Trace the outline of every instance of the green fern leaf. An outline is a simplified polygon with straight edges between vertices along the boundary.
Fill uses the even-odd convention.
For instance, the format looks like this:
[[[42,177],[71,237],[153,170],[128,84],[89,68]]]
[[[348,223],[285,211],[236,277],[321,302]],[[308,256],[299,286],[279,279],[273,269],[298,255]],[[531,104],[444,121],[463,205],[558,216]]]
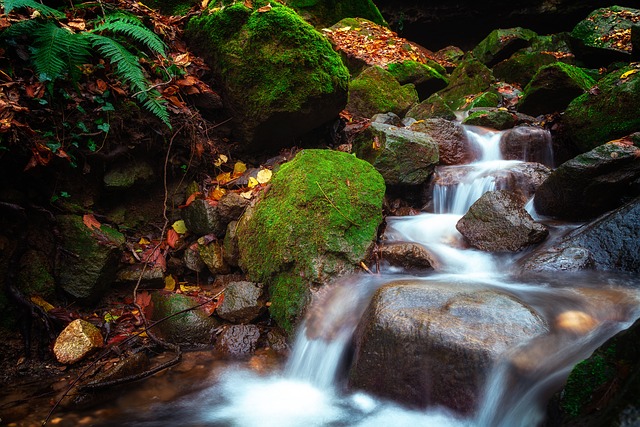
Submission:
[[[13,38],[26,35],[31,37],[38,27],[42,26],[42,23],[36,20],[24,20],[12,24],[11,26],[7,28],[1,33],[0,32],[0,37],[5,38]]]
[[[162,56],[166,56],[165,50],[166,46],[165,44],[157,35],[147,28],[139,21],[132,23],[131,21],[119,19],[106,21],[95,27],[93,31],[98,32],[108,31],[117,34],[121,34],[130,38],[142,44],[153,51],[162,55]]]
[[[5,0],[1,3],[3,3],[6,16],[14,9],[25,7],[29,7],[39,12],[43,15],[47,16],[51,16],[57,18],[64,18],[66,15],[62,12],[40,3],[34,0]]]
[[[33,48],[32,60],[37,74],[41,81],[53,81],[62,76],[72,66],[70,63],[71,59],[75,64],[81,64],[83,59],[87,56],[70,58],[69,53],[72,49],[78,52],[76,44],[81,42],[79,37],[67,30],[50,22],[38,27],[34,33],[35,38]]]
[[[135,93],[135,97],[141,102],[144,107],[163,121],[166,125],[170,127],[168,113],[157,92],[158,91],[151,91],[137,57],[130,52],[122,45],[111,38],[92,33],[88,33],[85,37],[89,38],[93,46],[107,59],[115,66],[115,72],[118,77],[129,84]]]

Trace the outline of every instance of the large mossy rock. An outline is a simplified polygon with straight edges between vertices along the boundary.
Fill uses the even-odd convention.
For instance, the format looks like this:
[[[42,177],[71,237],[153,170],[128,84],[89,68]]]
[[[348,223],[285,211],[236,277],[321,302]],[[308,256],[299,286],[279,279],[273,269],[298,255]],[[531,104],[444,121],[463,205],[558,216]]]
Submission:
[[[492,69],[493,73],[496,78],[509,83],[514,83],[520,85],[523,89],[529,83],[540,67],[557,62],[556,58],[552,53],[546,52],[525,52],[519,52],[495,65]]]
[[[529,307],[510,295],[485,288],[479,284],[430,282],[432,281],[393,281],[376,291],[357,328],[355,335],[355,351],[349,381],[351,387],[363,390],[413,406],[442,405],[461,413],[472,414],[480,398],[488,375],[502,353],[547,331],[545,322]]]
[[[505,29],[495,29],[473,49],[473,55],[484,64],[491,67],[499,62],[508,58],[517,51],[525,48],[529,46],[533,38],[537,36],[536,32],[520,27]]]
[[[349,84],[349,101],[346,108],[353,116],[369,118],[378,113],[386,113],[391,112],[399,116],[403,116],[414,104],[418,102],[418,96],[414,86],[411,84],[402,85],[396,80],[392,74],[382,68],[377,66],[373,66],[365,69]]]
[[[287,5],[297,11],[300,15],[317,28],[329,27],[341,20],[345,18],[363,18],[380,25],[387,26],[386,22],[378,9],[372,0],[288,0]]]
[[[633,145],[633,138],[607,143],[562,164],[554,171],[537,190],[534,201],[535,209],[539,214],[567,220],[587,220],[619,206],[631,198],[639,195],[640,169],[640,135]]]
[[[552,64],[541,67],[524,89],[523,96],[518,106],[520,112],[536,116],[547,113],[559,112],[565,109],[573,99],[586,92],[596,83],[583,69],[561,62],[557,62]]]
[[[614,71],[597,82],[597,90],[592,90],[571,101],[562,118],[563,128],[568,139],[582,152],[588,151],[611,140],[625,136],[640,129],[640,69],[636,64]]]
[[[411,83],[415,86],[419,99],[424,100],[437,91],[443,89],[447,86],[448,82],[444,68],[435,62],[429,64],[425,64],[411,60],[407,60],[388,64],[388,70],[396,79],[402,85]]]
[[[56,266],[56,276],[59,287],[72,296],[84,302],[94,303],[104,294],[115,281],[121,253],[121,248],[125,241],[124,236],[116,230],[106,225],[90,229],[83,221],[82,217],[74,215],[60,215],[55,218],[61,236],[63,250]]]
[[[426,102],[433,102],[433,97],[437,96],[443,99],[447,106],[454,111],[464,107],[469,108],[483,105],[472,105],[468,103],[467,98],[472,95],[478,95],[490,89],[491,85],[495,80],[491,70],[478,60],[472,59],[467,59],[458,66],[451,74],[449,80],[449,85],[426,100]]]
[[[438,163],[439,157],[438,143],[427,133],[414,131],[409,128],[398,127],[384,123],[374,122],[365,131],[358,134],[353,143],[353,151],[358,157],[372,164],[384,179],[386,184],[393,186],[399,185],[406,186],[419,185],[426,182]]]
[[[631,27],[640,20],[640,10],[616,6],[612,6],[595,10],[586,18],[577,24],[570,33],[572,48],[577,58],[585,62],[590,66],[595,67],[606,66],[615,61],[629,61],[631,54]]]
[[[260,6],[266,6],[267,2],[253,1],[253,10],[242,3],[235,3],[211,13],[205,13],[190,20],[186,29],[186,36],[195,50],[204,56],[221,85],[225,106],[233,120],[236,137],[245,144],[244,148],[265,150],[280,147],[288,143],[294,138],[314,129],[336,117],[346,104],[349,75],[339,56],[324,37],[291,9],[274,1],[268,10],[258,11]]]
[[[375,239],[377,228],[382,219],[382,201],[385,191],[384,179],[370,164],[346,153],[326,150],[303,150],[291,161],[282,165],[273,177],[270,190],[256,206],[241,219],[237,231],[240,256],[239,264],[252,280],[268,285],[271,301],[270,312],[279,324],[290,332],[308,299],[310,284],[322,284],[332,277],[354,271],[369,251]]]
[[[198,299],[186,295],[161,291],[151,293],[151,305],[147,307],[152,321],[163,320],[154,327],[154,332],[167,341],[174,343],[192,346],[200,344],[211,345],[215,339],[215,331],[222,323],[208,314],[201,308],[189,309],[201,303]]]

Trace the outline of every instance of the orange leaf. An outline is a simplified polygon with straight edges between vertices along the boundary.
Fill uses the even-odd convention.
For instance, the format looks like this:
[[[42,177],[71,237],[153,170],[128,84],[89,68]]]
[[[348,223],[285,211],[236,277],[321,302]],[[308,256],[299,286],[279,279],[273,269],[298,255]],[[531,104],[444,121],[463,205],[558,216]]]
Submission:
[[[270,11],[272,8],[271,4],[270,3],[258,9],[257,12],[262,13]]]
[[[143,291],[136,294],[136,302],[139,307],[144,310],[150,303],[151,301],[151,296],[147,291]]]
[[[91,230],[95,229],[94,228],[99,230],[101,227],[101,222],[97,221],[93,214],[85,214],[83,217],[83,223]]]
[[[209,194],[209,199],[213,200],[218,201],[226,194],[226,190],[219,187],[220,186],[215,186],[217,187]]]
[[[228,172],[227,172],[219,174],[216,178],[217,182],[221,185],[225,184],[230,181],[231,181],[232,178],[230,173]]]
[[[188,206],[194,201],[195,201],[198,196],[202,194],[201,192],[194,192],[188,197],[184,205],[180,205],[179,208],[183,208]]]
[[[174,249],[175,249],[177,243],[180,238],[179,234],[173,229],[169,229],[167,233],[167,237],[166,239],[168,246]]]

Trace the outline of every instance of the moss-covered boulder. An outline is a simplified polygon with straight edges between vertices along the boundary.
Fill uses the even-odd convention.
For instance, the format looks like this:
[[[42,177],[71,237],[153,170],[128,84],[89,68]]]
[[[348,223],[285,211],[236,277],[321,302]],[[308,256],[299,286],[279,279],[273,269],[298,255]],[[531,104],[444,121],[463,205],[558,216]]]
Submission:
[[[487,127],[499,130],[509,129],[514,127],[517,119],[516,115],[505,109],[488,109],[486,110],[479,110],[471,112],[467,118],[462,122],[464,124]]]
[[[577,58],[585,62],[592,67],[606,66],[615,61],[629,61],[632,49],[631,42],[631,27],[640,20],[640,9],[635,9],[616,6],[612,6],[595,10],[586,18],[577,24],[570,33],[572,49]]]
[[[418,98],[421,100],[425,99],[437,91],[447,87],[448,80],[441,66],[437,67],[411,60],[388,64],[388,70],[396,79],[402,85],[410,83],[414,85],[418,94]]]
[[[564,110],[572,100],[589,90],[595,83],[594,79],[581,68],[560,62],[555,63],[541,67],[536,73],[524,90],[523,95],[518,107],[519,111],[535,116]]]
[[[144,0],[142,3],[152,8],[160,10],[163,13],[169,15],[183,15],[187,14],[192,7],[200,3],[196,0]]]
[[[104,224],[99,227],[89,228],[83,221],[83,217],[72,215],[60,215],[55,218],[64,250],[61,254],[56,267],[56,276],[59,287],[72,296],[84,302],[93,303],[99,299],[115,280],[121,252],[121,248],[125,241],[124,236],[116,230]]]
[[[237,229],[240,258],[239,264],[252,280],[267,285],[271,300],[270,313],[279,325],[291,332],[309,297],[310,285],[323,283],[332,277],[354,271],[367,254],[375,239],[378,226],[382,219],[382,201],[385,191],[384,179],[370,164],[347,153],[325,150],[304,150],[289,162],[282,165],[272,178],[270,190],[263,199],[242,218]]]
[[[495,29],[473,49],[472,53],[478,60],[489,67],[491,67],[499,62],[508,58],[517,51],[529,46],[533,38],[537,36],[536,32],[520,27],[505,29]]]
[[[640,129],[640,69],[636,64],[614,71],[598,81],[597,88],[586,93],[573,100],[566,109],[562,119],[564,132],[570,141],[583,153],[611,140],[625,136]]]
[[[435,118],[440,118],[448,120],[456,120],[456,115],[453,109],[451,109],[444,99],[437,93],[435,93],[426,100],[414,105],[406,114],[406,117],[415,119],[416,120],[423,120]]]
[[[225,106],[233,120],[235,135],[244,145],[245,149],[273,149],[290,143],[292,139],[314,129],[336,117],[346,104],[349,75],[339,56],[324,37],[291,9],[273,1],[268,8],[264,1],[254,1],[252,9],[240,2],[191,19],[186,28],[186,35],[192,47],[205,58],[221,85]]]
[[[595,148],[568,161],[559,166],[543,183],[536,191],[534,202],[536,210],[539,214],[570,220],[582,220],[589,219],[620,206],[628,199],[639,195],[638,183],[640,179],[640,144],[629,138],[619,141],[613,141]]]
[[[556,58],[553,54],[546,52],[519,52],[507,59],[496,64],[492,69],[494,76],[499,80],[518,85],[523,88],[529,83],[540,67],[557,62]]]
[[[418,100],[418,95],[415,88],[412,84],[401,85],[392,74],[382,68],[377,66],[373,66],[362,71],[359,76],[352,80],[349,86],[349,101],[346,108],[352,115],[359,117],[364,117],[369,118],[378,113],[384,113],[391,112],[399,116],[403,116]]]
[[[372,164],[383,177],[387,185],[396,186],[396,185],[407,186],[420,185],[427,181],[439,160],[438,144],[429,134],[387,124],[374,122],[365,131],[360,133],[353,142],[353,150],[356,155]]]
[[[201,302],[195,298],[182,294],[170,293],[161,291],[151,293],[151,303],[147,308],[149,318],[153,321],[165,319],[154,327],[154,332],[167,341],[178,344],[183,344],[193,346],[199,344],[212,344],[215,338],[215,329],[220,326],[221,322],[208,314],[201,308],[190,309]]]
[[[468,59],[462,63],[451,73],[448,86],[435,94],[444,100],[448,107],[455,111],[460,109],[468,103],[466,98],[472,95],[476,95],[487,91],[495,80],[492,71],[479,61],[474,59]],[[427,101],[432,100],[430,97]]]
[[[317,28],[322,28],[331,26],[344,18],[363,18],[380,25],[386,26],[387,24],[380,12],[372,0],[287,0],[287,5],[297,11],[300,15]]]

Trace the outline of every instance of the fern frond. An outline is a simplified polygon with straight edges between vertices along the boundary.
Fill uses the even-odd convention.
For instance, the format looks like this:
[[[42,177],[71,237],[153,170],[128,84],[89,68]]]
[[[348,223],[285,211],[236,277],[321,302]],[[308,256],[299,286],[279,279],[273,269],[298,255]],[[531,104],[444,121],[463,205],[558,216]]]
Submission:
[[[5,0],[3,1],[5,13],[7,15],[14,9],[25,7],[29,7],[37,11],[42,15],[49,16],[57,18],[64,18],[66,15],[62,12],[40,3],[34,0]]]
[[[106,17],[104,22],[96,26],[93,31],[96,32],[108,31],[117,34],[122,34],[142,44],[153,51],[166,57],[166,45],[155,33],[146,27],[136,18],[132,16],[121,14],[114,14]]]
[[[88,56],[88,43],[73,33],[50,22],[36,28],[34,32],[35,41],[34,39],[32,59],[37,75],[41,81],[53,81],[62,76],[66,70],[72,69],[83,63]],[[72,51],[76,56],[70,56]]]
[[[36,20],[31,19],[29,20],[24,20],[14,23],[9,27],[0,33],[0,37],[5,38],[12,38],[25,35],[32,36],[34,32],[43,23]]]
[[[141,102],[144,107],[163,121],[170,128],[168,112],[159,97],[158,91],[150,91],[148,83],[137,57],[127,50],[123,45],[108,37],[92,33],[88,33],[85,37],[89,38],[93,46],[107,59],[115,66],[115,72],[118,78],[128,83],[136,94],[136,98]]]

